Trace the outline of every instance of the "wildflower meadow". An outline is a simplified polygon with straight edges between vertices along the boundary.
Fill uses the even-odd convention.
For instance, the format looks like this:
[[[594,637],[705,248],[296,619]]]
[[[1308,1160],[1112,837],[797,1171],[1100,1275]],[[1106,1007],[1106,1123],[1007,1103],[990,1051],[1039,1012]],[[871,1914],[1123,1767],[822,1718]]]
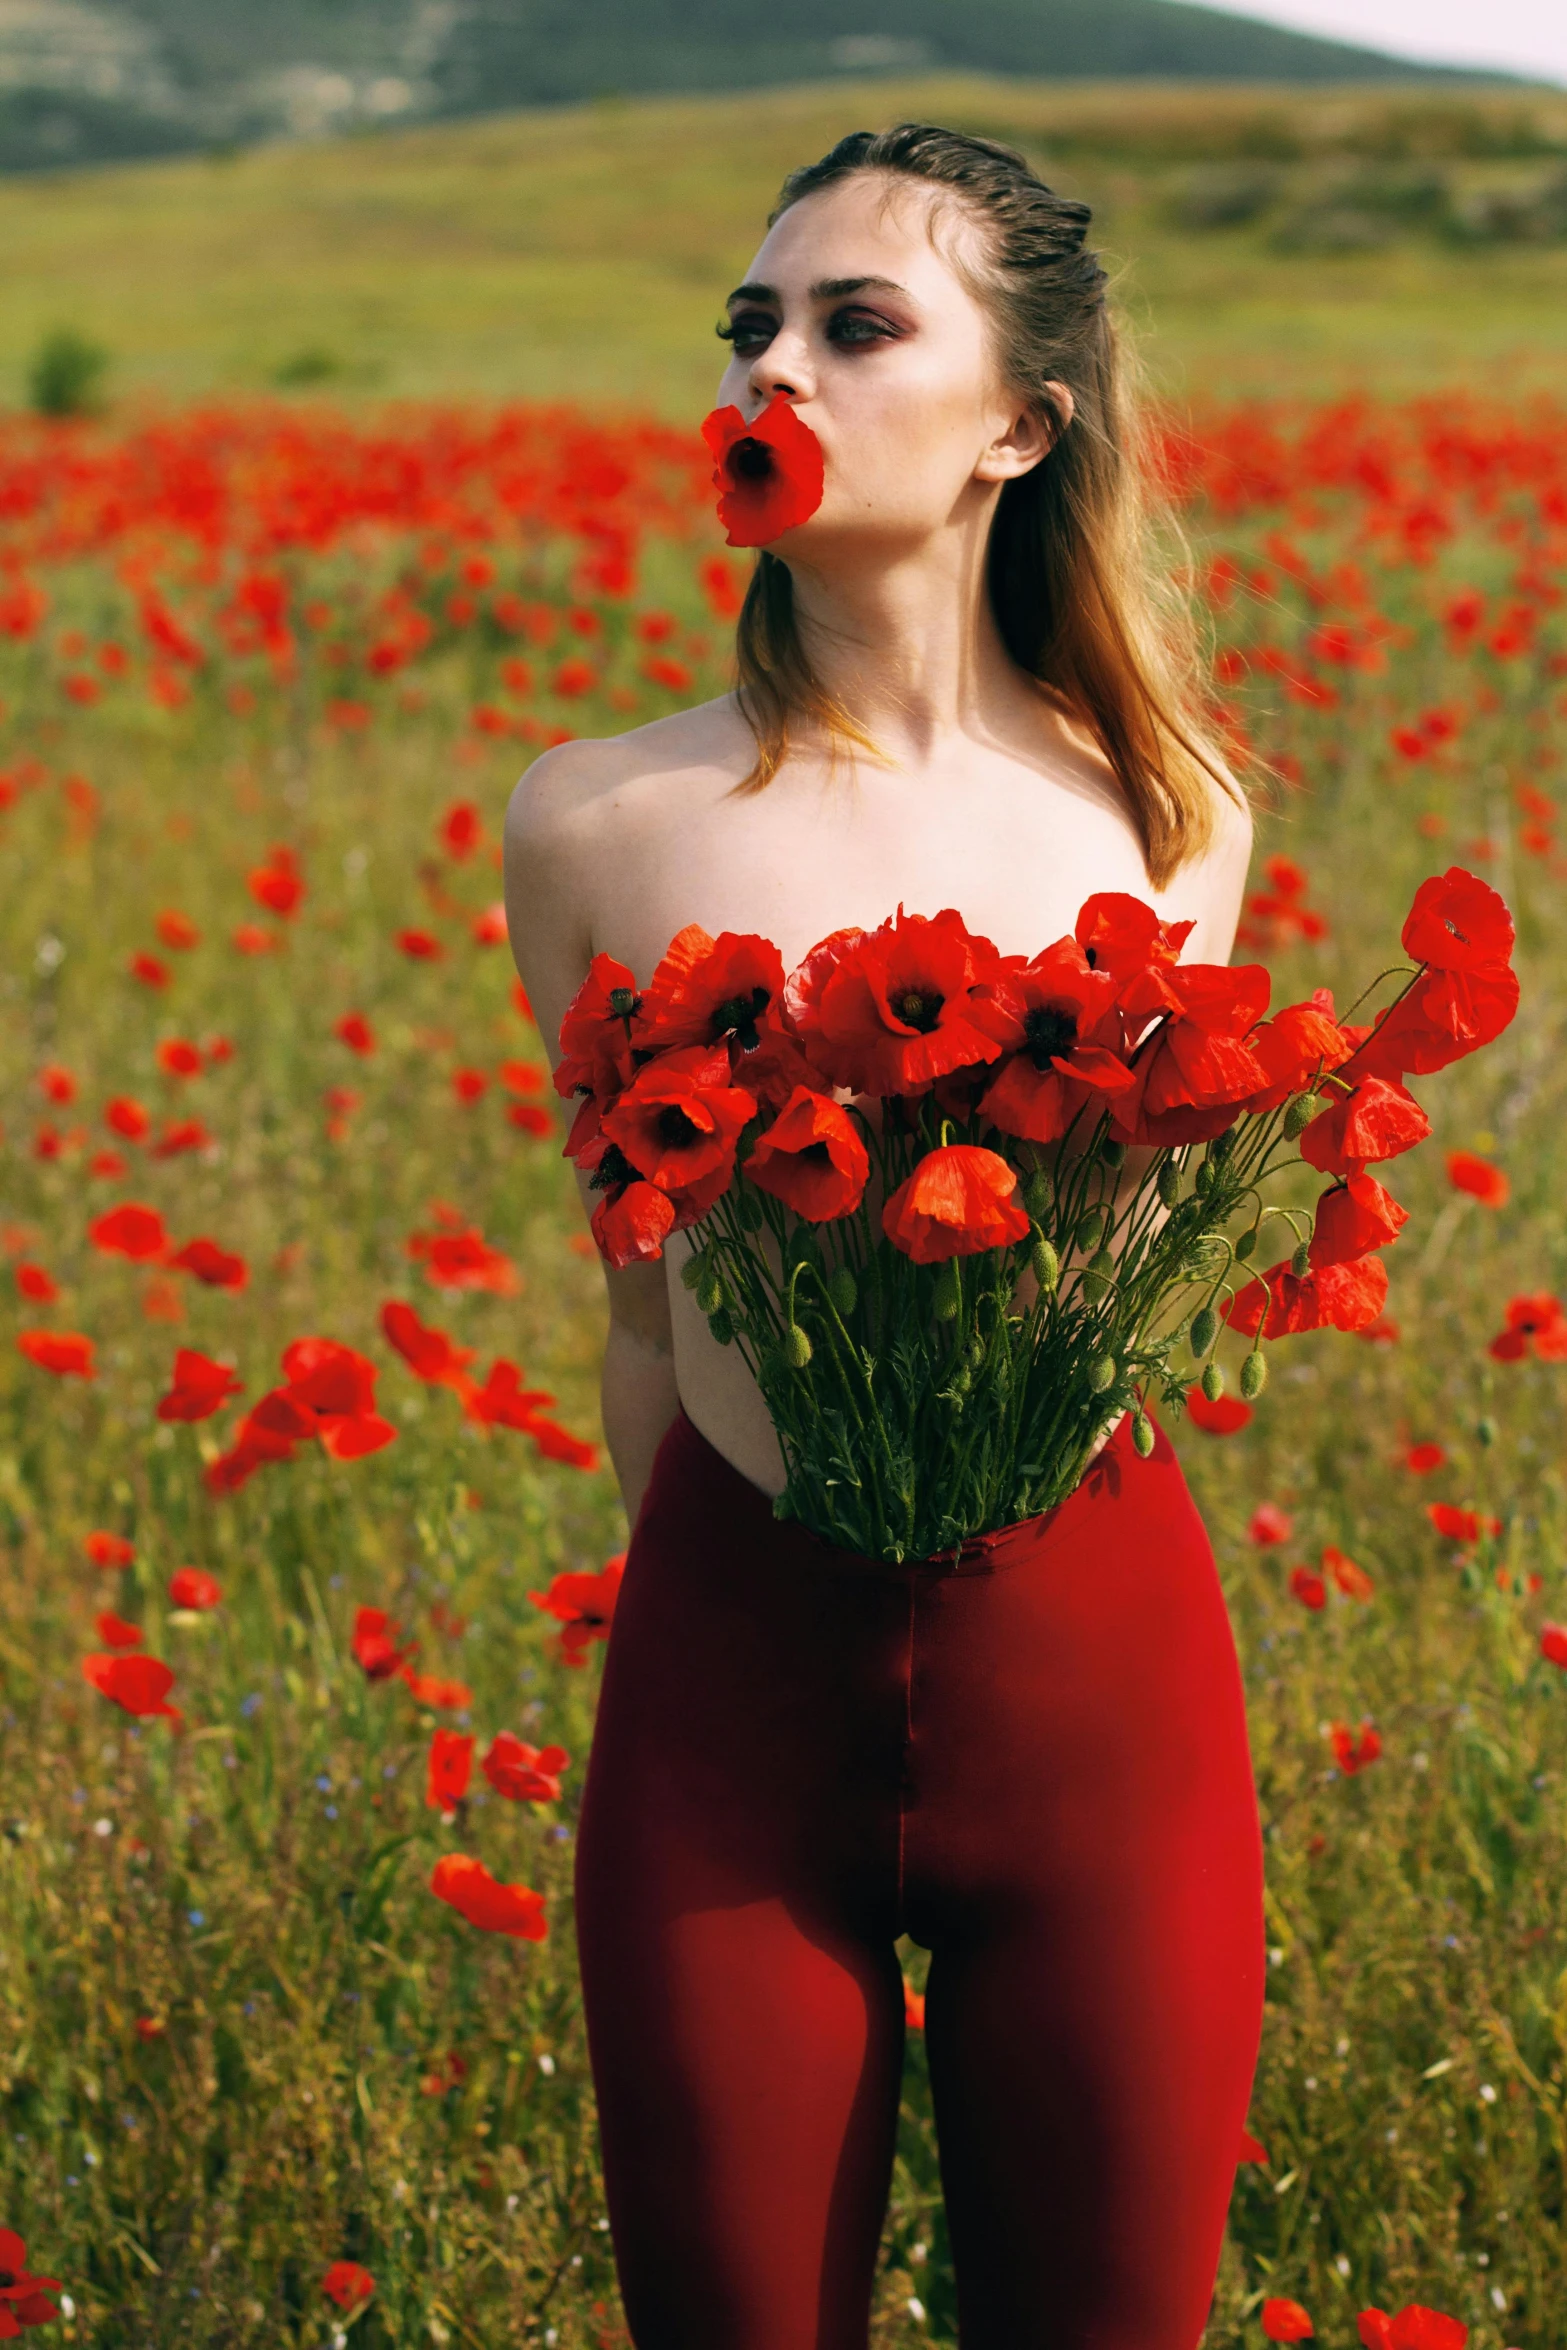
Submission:
[[[633,725],[723,689],[745,561],[721,547],[698,436],[663,422],[474,403],[348,411],[306,399],[137,411],[93,423],[0,419],[0,1297],[0,2223],[0,2332],[135,2350],[208,2345],[623,2345],[572,1950],[571,1841],[627,1531],[595,1417],[603,1286],[562,1148],[568,1120],[506,947],[497,840],[508,791],[542,746]],[[1237,957],[1269,964],[1277,1000],[1334,988],[1341,1017],[1423,876],[1462,865],[1500,890],[1516,922],[1522,1010],[1493,1046],[1417,1092],[1436,1131],[1393,1177],[1410,1222],[1390,1250],[1387,1310],[1367,1331],[1280,1339],[1264,1393],[1240,1399],[1241,1336],[1219,1339],[1220,1379],[1169,1422],[1212,1533],[1244,1667],[1268,1864],[1268,2019],[1208,2343],[1548,2350],[1567,2306],[1567,1502],[1561,1471],[1567,1320],[1561,1125],[1567,1082],[1561,771],[1567,732],[1567,408],[1438,397],[1212,409],[1162,422],[1153,449],[1210,635],[1216,713],[1258,795],[1258,852]],[[954,2305],[920,2032],[923,1952],[908,1944],[906,2103],[877,2295],[877,2344],[955,2343]]]

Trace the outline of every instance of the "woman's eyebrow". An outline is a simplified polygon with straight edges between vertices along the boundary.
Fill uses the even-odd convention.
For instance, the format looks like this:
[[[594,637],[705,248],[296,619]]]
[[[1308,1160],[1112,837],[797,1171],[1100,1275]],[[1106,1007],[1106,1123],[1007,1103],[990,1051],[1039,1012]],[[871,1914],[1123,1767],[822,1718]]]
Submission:
[[[809,288],[810,297],[815,300],[840,299],[864,290],[873,289],[905,294],[908,290],[895,281],[876,275],[819,280]],[[746,301],[782,308],[782,301],[776,287],[760,282],[747,282],[733,290],[726,299],[727,308]]]

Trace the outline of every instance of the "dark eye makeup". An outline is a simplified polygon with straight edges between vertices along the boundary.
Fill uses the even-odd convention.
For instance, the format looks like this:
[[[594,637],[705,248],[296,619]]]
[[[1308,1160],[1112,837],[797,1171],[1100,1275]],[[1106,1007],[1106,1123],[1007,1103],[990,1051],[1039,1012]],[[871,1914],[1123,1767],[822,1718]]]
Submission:
[[[824,329],[828,341],[844,349],[865,348],[875,343],[900,339],[903,331],[878,313],[851,305],[832,312]],[[717,335],[731,344],[737,356],[752,356],[764,349],[777,330],[778,321],[772,314],[759,310],[745,310],[716,326]]]

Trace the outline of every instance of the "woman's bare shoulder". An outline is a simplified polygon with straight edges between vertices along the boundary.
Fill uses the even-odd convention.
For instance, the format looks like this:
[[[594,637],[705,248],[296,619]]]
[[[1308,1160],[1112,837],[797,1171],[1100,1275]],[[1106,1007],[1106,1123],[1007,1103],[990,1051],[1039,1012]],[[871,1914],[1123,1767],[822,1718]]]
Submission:
[[[513,790],[505,822],[508,857],[554,865],[592,851],[611,818],[622,840],[638,820],[661,810],[668,814],[682,784],[728,787],[743,777],[754,755],[754,741],[729,694],[610,738],[576,738],[548,749],[535,760]]]

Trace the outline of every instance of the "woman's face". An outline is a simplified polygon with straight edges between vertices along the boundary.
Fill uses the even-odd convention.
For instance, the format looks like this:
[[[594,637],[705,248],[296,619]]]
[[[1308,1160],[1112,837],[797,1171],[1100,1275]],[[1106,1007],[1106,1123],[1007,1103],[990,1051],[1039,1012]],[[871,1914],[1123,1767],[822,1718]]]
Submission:
[[[1037,423],[1002,382],[994,361],[989,319],[941,248],[975,232],[950,205],[938,216],[932,194],[915,184],[865,172],[793,204],[773,227],[729,303],[733,353],[718,395],[750,419],[782,391],[823,445],[824,497],[814,517],[774,543],[775,552],[810,558],[853,543],[911,547],[989,504],[999,484],[1037,463],[1047,444]]]

